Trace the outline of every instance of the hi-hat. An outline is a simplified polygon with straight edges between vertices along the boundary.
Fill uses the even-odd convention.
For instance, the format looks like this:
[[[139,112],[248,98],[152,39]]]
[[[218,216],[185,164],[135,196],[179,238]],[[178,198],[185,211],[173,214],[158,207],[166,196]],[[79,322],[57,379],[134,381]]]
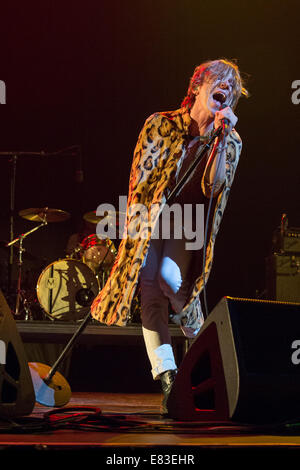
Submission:
[[[84,214],[83,219],[88,222],[92,224],[97,224],[106,216],[98,216],[96,215],[96,211],[92,211]]]
[[[43,208],[31,208],[22,210],[18,213],[21,217],[31,221],[38,222],[46,221],[47,222],[61,222],[66,220],[70,218],[70,214],[68,212],[58,209],[45,207]]]
[[[119,221],[121,217],[125,218],[126,213],[125,212],[115,211],[107,211],[106,215],[100,216],[96,216],[96,211],[92,211],[84,214],[83,218],[88,222],[94,224],[98,224],[101,220],[105,218],[109,225],[111,222],[111,224],[116,223],[117,227],[119,225]]]

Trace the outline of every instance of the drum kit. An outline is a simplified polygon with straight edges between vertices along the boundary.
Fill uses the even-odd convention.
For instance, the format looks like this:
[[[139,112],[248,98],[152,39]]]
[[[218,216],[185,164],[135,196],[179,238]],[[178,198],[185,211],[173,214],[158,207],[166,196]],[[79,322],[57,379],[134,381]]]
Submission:
[[[37,362],[28,363],[37,402],[46,406],[65,406],[71,398],[71,389],[67,381],[57,370],[77,339],[91,320],[90,307],[94,299],[103,287],[109,275],[117,253],[114,243],[108,238],[99,238],[94,232],[82,238],[67,256],[51,263],[43,269],[39,276],[35,289],[36,295],[35,299],[44,313],[44,319],[69,321],[78,322],[78,327],[55,362],[52,366]],[[11,308],[14,318],[19,320],[22,306],[26,313],[25,320],[37,320],[31,302],[22,286],[22,273],[23,257],[31,258],[23,246],[24,241],[29,235],[50,223],[62,222],[70,218],[70,214],[62,210],[45,207],[25,209],[19,212],[20,216],[27,220],[40,223],[27,232],[20,235],[9,243],[5,243],[5,247],[15,251],[18,255],[18,276],[15,305]],[[137,294],[133,300],[129,319],[130,323],[134,321],[140,316],[140,308],[139,295]],[[95,212],[87,212],[83,218],[92,230],[103,217],[98,217]],[[106,217],[109,225],[110,221],[109,213]],[[125,215],[120,213],[118,218]],[[115,224],[115,213],[113,219]]]
[[[23,219],[40,223],[26,233],[20,235],[9,243],[4,244],[6,248],[15,249],[18,254],[18,275],[15,306],[11,310],[17,320],[25,310],[25,320],[35,320],[35,315],[34,301],[41,308],[45,318],[53,320],[80,321],[86,316],[94,299],[103,287],[108,277],[116,256],[116,249],[114,244],[109,238],[101,239],[93,232],[78,242],[71,253],[51,263],[43,269],[39,276],[35,290],[36,295],[33,302],[28,294],[22,287],[22,270],[24,253],[27,260],[28,255],[23,246],[24,240],[34,232],[50,223],[64,222],[70,218],[70,214],[62,210],[45,207],[43,208],[31,208],[22,210],[18,213]],[[104,217],[98,217],[94,211],[84,214],[84,221],[88,223],[90,230]]]

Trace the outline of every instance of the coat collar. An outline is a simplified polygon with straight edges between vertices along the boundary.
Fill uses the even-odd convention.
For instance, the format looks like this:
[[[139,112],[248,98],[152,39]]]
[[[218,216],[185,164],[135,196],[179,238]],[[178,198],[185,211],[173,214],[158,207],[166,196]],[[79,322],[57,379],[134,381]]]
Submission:
[[[166,112],[162,113],[164,116],[171,120],[176,124],[177,128],[181,133],[182,131],[183,136],[189,138],[189,139],[193,139],[196,137],[190,135],[189,130],[192,120],[189,112],[190,111],[185,108],[180,108],[178,109],[170,112]],[[199,141],[204,142],[210,141],[209,140],[212,135],[214,131],[214,129],[206,135],[204,136],[199,136]]]
[[[182,132],[185,135],[189,135],[189,129],[191,122],[191,118],[189,112],[186,108],[179,108],[179,109],[169,112],[164,112],[160,114],[162,114],[176,124],[178,130]]]

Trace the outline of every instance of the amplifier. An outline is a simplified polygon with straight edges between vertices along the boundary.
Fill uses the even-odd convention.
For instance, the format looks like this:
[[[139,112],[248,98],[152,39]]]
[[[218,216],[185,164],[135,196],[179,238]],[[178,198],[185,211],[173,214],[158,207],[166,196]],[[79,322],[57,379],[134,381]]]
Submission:
[[[284,253],[276,253],[266,259],[266,285],[268,298],[271,300],[277,300],[287,302],[300,302],[300,255],[295,255]]]
[[[300,228],[294,228],[290,227],[285,229],[284,231],[278,228],[273,234],[273,252],[288,253],[300,253]]]

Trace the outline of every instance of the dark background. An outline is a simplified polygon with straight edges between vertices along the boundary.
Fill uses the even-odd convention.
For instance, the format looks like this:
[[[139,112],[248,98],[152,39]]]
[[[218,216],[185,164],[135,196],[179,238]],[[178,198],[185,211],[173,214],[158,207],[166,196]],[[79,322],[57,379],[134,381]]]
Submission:
[[[73,156],[41,157],[19,156],[17,163],[15,199],[15,236],[33,227],[35,223],[26,221],[17,214],[22,209],[47,206],[69,211],[71,219],[42,228],[25,241],[25,248],[43,261],[44,265],[63,257],[67,239],[75,230],[84,213],[95,209],[102,202],[118,205],[118,195],[127,195],[129,171],[136,139],[145,120],[152,112],[179,108],[195,66],[206,60],[224,57],[237,59],[241,70],[246,76],[251,98],[241,100],[237,109],[239,120],[236,127],[243,140],[242,155],[217,241],[214,265],[208,288],[209,309],[224,295],[254,298],[265,294],[265,259],[271,248],[272,233],[280,223],[282,212],[287,213],[290,226],[300,227],[299,178],[299,129],[300,107],[291,103],[292,81],[300,79],[299,60],[299,4],[298,0],[246,1],[153,0],[71,1],[43,0],[42,2],[16,1],[1,8],[0,51],[0,79],[6,82],[7,104],[0,108],[1,132],[0,151],[51,152],[73,145],[82,147],[84,181],[76,183],[75,172],[79,162]],[[1,220],[0,239],[9,239],[10,172],[12,167],[7,157],[1,156],[0,212]],[[2,279],[5,283],[5,258],[2,253]]]

